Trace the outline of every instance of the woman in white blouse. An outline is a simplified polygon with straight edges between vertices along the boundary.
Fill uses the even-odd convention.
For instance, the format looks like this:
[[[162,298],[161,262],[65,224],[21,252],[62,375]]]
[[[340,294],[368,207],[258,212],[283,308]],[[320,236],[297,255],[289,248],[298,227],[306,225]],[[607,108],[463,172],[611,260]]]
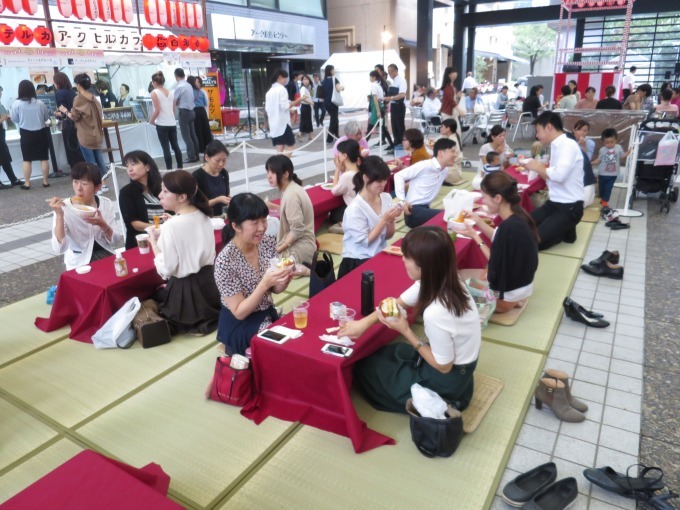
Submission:
[[[414,314],[423,316],[425,337],[421,338],[412,330],[404,313],[396,319],[387,320],[376,312],[358,321],[351,322],[339,330],[338,336],[358,337],[378,321],[400,333],[408,342],[396,342],[383,347],[355,364],[354,379],[373,406],[380,410],[405,413],[405,403],[411,396],[411,384],[418,383],[434,391],[461,410],[466,409],[472,398],[474,386],[473,374],[477,364],[481,343],[480,321],[476,306],[456,270],[455,250],[446,232],[438,227],[420,227],[412,230],[404,237],[402,245],[404,264],[409,277],[416,282],[396,300],[403,308],[414,307]]]
[[[330,219],[333,224],[329,229],[329,233],[343,234],[342,223],[342,219],[345,211],[356,195],[353,180],[355,175],[359,172],[358,163],[360,155],[360,145],[356,140],[348,139],[339,143],[336,148],[338,153],[334,159],[335,171],[333,178],[333,186],[330,191],[335,196],[342,196],[345,204],[330,212]]]
[[[342,261],[339,268],[338,279],[342,277],[380,252],[386,247],[386,240],[394,235],[396,219],[402,214],[402,209],[399,205],[392,206],[392,197],[383,191],[390,176],[390,171],[385,162],[379,156],[370,156],[363,161],[353,179],[353,184],[357,194],[345,211],[343,218],[343,227],[344,233],[343,240]]]
[[[164,175],[159,199],[164,210],[175,214],[161,226],[159,236],[150,226],[150,239],[155,257],[154,262],[159,275],[169,282],[157,296],[160,312],[177,331],[187,331],[191,334],[203,335],[216,330],[221,305],[219,293],[214,280],[213,267],[215,256],[215,244],[214,233],[210,217],[212,210],[205,195],[199,190],[195,178],[186,171],[178,170]]]

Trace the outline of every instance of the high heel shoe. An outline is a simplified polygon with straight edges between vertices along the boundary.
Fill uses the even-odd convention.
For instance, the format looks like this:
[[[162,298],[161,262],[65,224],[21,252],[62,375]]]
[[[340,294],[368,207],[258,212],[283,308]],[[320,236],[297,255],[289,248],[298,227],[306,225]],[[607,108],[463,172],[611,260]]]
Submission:
[[[585,421],[585,415],[572,407],[567,399],[565,387],[564,383],[554,378],[547,377],[541,379],[535,391],[535,405],[538,410],[542,409],[543,404],[551,408],[556,417],[562,421],[575,423]]]
[[[600,319],[604,317],[604,315],[600,313],[585,309],[584,307],[574,301],[570,297],[566,297],[562,304],[565,309],[565,313],[568,307],[572,307],[587,317],[593,319]]]
[[[599,257],[589,262],[590,265],[599,265],[603,264],[608,261],[609,262],[616,265],[619,263],[619,259],[620,255],[618,251],[612,251],[612,252],[605,250]]]
[[[570,405],[575,409],[580,412],[584,413],[588,411],[588,406],[583,402],[575,398],[571,393],[568,374],[565,373],[565,372],[553,369],[548,369],[544,371],[544,377],[554,378],[560,381],[564,384],[565,388],[565,392]]]
[[[579,322],[587,326],[597,328],[605,328],[611,324],[607,321],[597,317],[592,317],[585,313],[583,313],[588,311],[573,301],[569,304],[563,303],[566,316],[574,321]]]

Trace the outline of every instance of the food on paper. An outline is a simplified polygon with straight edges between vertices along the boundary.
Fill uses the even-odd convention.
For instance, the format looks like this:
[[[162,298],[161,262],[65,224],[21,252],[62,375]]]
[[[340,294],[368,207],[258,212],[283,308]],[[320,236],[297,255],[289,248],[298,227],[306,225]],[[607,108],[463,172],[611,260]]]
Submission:
[[[399,306],[396,298],[388,297],[381,301],[380,306],[380,310],[383,316],[387,318],[392,317],[394,318],[399,317],[400,313]]]
[[[283,268],[290,267],[295,265],[295,260],[291,257],[284,257],[284,258],[280,260],[277,264],[278,269],[279,268]]]

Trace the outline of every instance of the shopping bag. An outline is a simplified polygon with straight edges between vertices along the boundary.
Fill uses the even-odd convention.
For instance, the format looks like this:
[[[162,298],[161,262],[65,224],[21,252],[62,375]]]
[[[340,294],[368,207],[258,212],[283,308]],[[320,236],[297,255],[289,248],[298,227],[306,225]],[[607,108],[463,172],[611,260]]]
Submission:
[[[310,278],[309,297],[311,298],[336,281],[333,261],[332,257],[328,251],[316,251],[314,254],[310,271]],[[319,254],[323,255],[322,260],[318,260]]]
[[[680,139],[676,133],[669,131],[664,136],[658,144],[656,156],[654,164],[656,166],[671,166],[675,164],[677,156],[678,148],[680,144]]]
[[[458,190],[454,189],[444,197],[443,202],[445,212],[444,215],[444,219],[448,221],[448,219],[457,217],[462,210],[466,210],[470,211],[473,209],[474,197],[471,193],[466,190]]]
[[[474,278],[471,278],[465,281],[468,291],[476,304],[480,319],[481,328],[484,329],[488,324],[489,319],[494,312],[496,307],[496,297],[489,287],[488,282]]]
[[[334,104],[339,107],[344,105],[342,104],[344,104],[343,98],[341,94],[337,89],[337,83],[334,79],[333,84],[333,91],[331,101]]]
[[[123,349],[129,348],[134,342],[135,338],[135,332],[132,327],[132,322],[135,316],[141,307],[141,304],[137,296],[127,301],[92,337],[92,341],[96,349],[122,348]]]

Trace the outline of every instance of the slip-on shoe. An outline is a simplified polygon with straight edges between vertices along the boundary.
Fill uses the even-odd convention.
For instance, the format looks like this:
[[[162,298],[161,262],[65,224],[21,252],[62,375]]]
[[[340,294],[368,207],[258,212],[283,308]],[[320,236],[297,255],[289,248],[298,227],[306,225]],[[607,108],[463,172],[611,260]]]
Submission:
[[[630,228],[630,225],[622,222],[618,220],[615,221],[610,222],[608,222],[612,224],[607,224],[611,230],[619,230],[626,229]]]
[[[519,475],[511,481],[503,488],[502,499],[509,505],[516,507],[521,507],[556,480],[557,473],[556,466],[554,462],[549,462],[536,467],[529,471]]]
[[[578,494],[578,487],[575,478],[570,477],[561,480],[548,487],[529,501],[523,508],[526,510],[563,510],[569,506],[576,498]]]
[[[618,264],[620,255],[618,251],[611,251],[605,250],[599,257],[589,262],[590,265],[597,265],[602,264],[606,261],[610,262],[613,264]]]
[[[587,273],[591,275],[601,277],[603,276],[614,279],[623,279],[624,270],[625,269],[621,266],[614,265],[609,262],[605,262],[604,264],[598,265],[582,265],[581,268],[583,270]]]

